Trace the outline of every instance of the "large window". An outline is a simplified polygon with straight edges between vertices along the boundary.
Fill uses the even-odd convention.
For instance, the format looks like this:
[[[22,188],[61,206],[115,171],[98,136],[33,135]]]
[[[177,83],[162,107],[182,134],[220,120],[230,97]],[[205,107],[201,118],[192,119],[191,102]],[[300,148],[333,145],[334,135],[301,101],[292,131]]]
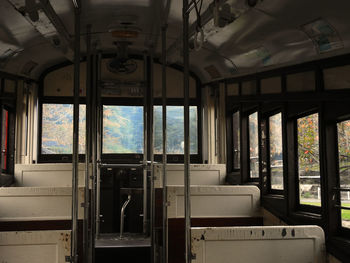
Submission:
[[[338,136],[338,158],[340,185],[341,188],[348,189],[350,188],[350,120],[346,120],[337,124]],[[342,209],[341,214],[342,226],[350,229],[350,210]],[[340,199],[342,207],[350,207],[350,191],[340,191],[341,198]]]
[[[316,206],[321,206],[321,197],[320,174],[320,170],[319,143],[318,114],[317,113],[310,115],[297,119],[297,132],[298,154],[298,168],[299,190],[299,200],[300,204]]]
[[[72,154],[73,132],[73,104],[48,104],[42,104],[42,126],[41,149],[41,154]],[[79,112],[79,153],[84,155],[85,151],[85,135],[86,105],[80,105]]]
[[[167,154],[184,154],[184,106],[167,106]],[[163,150],[162,141],[162,106],[154,106],[154,154],[162,154]],[[198,154],[198,125],[197,106],[190,106],[190,154]]]
[[[270,175],[271,189],[276,190],[283,190],[283,158],[282,135],[282,115],[283,114],[279,113],[269,117],[269,142],[270,156],[269,154],[270,160]]]
[[[143,127],[144,123],[143,118],[143,106],[111,106],[103,105],[103,154],[116,154],[143,153]]]
[[[237,111],[233,113],[232,120],[232,130],[233,150],[233,169],[237,169],[236,170],[240,169],[240,115],[239,111]]]
[[[258,114],[259,113],[255,112],[249,115],[249,150],[250,170],[250,178],[258,178],[259,176],[259,153],[258,132]]]

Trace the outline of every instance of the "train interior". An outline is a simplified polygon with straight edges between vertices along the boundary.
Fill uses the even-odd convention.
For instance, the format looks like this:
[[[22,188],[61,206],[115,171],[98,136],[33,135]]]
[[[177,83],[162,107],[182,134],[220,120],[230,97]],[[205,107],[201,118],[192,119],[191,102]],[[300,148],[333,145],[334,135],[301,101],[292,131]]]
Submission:
[[[350,28],[350,1],[235,0],[0,0],[0,263],[49,263],[150,262],[154,263],[299,262],[335,263],[350,261]]]

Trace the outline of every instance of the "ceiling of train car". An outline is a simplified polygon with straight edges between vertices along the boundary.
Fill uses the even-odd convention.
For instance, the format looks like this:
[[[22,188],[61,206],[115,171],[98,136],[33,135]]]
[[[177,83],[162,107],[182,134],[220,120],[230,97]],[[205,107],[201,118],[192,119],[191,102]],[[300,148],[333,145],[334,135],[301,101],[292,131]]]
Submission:
[[[218,78],[232,77],[285,65],[298,63],[349,52],[350,46],[350,18],[348,11],[350,4],[349,0],[339,0],[335,3],[328,0],[295,1],[291,0],[202,0],[196,0],[201,8],[204,42],[201,48],[190,51],[191,68],[206,82]],[[74,36],[74,0],[0,0],[0,70],[37,78],[44,69],[73,57],[72,48]],[[82,52],[85,52],[85,36],[87,23],[92,25],[92,39],[98,48],[106,52],[116,52],[115,42],[124,40],[113,36],[111,32],[123,28],[137,31],[137,37],[130,39],[130,53],[140,53],[154,47],[155,56],[160,56],[160,28],[163,22],[167,20],[167,47],[169,63],[181,64],[182,22],[182,1],[177,0],[82,0],[81,43]],[[190,25],[195,24],[198,19],[194,8],[190,15]],[[219,16],[214,11],[214,2],[220,2]],[[219,26],[214,21],[213,16],[227,22]],[[249,6],[248,2],[256,2],[255,6]]]

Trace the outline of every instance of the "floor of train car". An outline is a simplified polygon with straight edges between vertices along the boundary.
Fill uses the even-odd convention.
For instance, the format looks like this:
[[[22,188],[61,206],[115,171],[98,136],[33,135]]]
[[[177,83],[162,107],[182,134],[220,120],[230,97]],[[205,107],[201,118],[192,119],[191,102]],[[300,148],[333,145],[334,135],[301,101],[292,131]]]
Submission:
[[[129,233],[125,233],[121,239],[118,233],[113,233],[109,234],[103,234],[96,240],[95,245],[95,263],[124,262],[141,262],[146,263],[150,262],[150,253],[151,245],[150,238],[146,238],[141,234]]]

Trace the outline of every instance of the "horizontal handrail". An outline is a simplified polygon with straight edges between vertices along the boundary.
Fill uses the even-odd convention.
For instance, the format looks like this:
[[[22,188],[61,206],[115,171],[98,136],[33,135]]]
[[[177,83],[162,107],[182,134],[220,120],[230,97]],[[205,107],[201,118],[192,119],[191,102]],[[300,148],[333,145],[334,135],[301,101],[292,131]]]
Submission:
[[[332,189],[335,191],[339,191],[350,192],[350,188],[338,188],[336,187]]]
[[[346,210],[350,210],[350,207],[346,207],[339,205],[334,205],[335,207],[340,208]]]
[[[130,164],[124,164],[114,163],[112,164],[108,163],[104,163],[98,162],[99,169],[100,168],[141,168],[141,167],[145,168],[150,165],[153,163],[152,162],[150,161],[141,161],[140,163]],[[157,164],[157,162],[153,162],[154,163],[153,164]]]
[[[143,167],[143,164],[114,164],[100,163],[99,166],[101,168],[136,168]]]

